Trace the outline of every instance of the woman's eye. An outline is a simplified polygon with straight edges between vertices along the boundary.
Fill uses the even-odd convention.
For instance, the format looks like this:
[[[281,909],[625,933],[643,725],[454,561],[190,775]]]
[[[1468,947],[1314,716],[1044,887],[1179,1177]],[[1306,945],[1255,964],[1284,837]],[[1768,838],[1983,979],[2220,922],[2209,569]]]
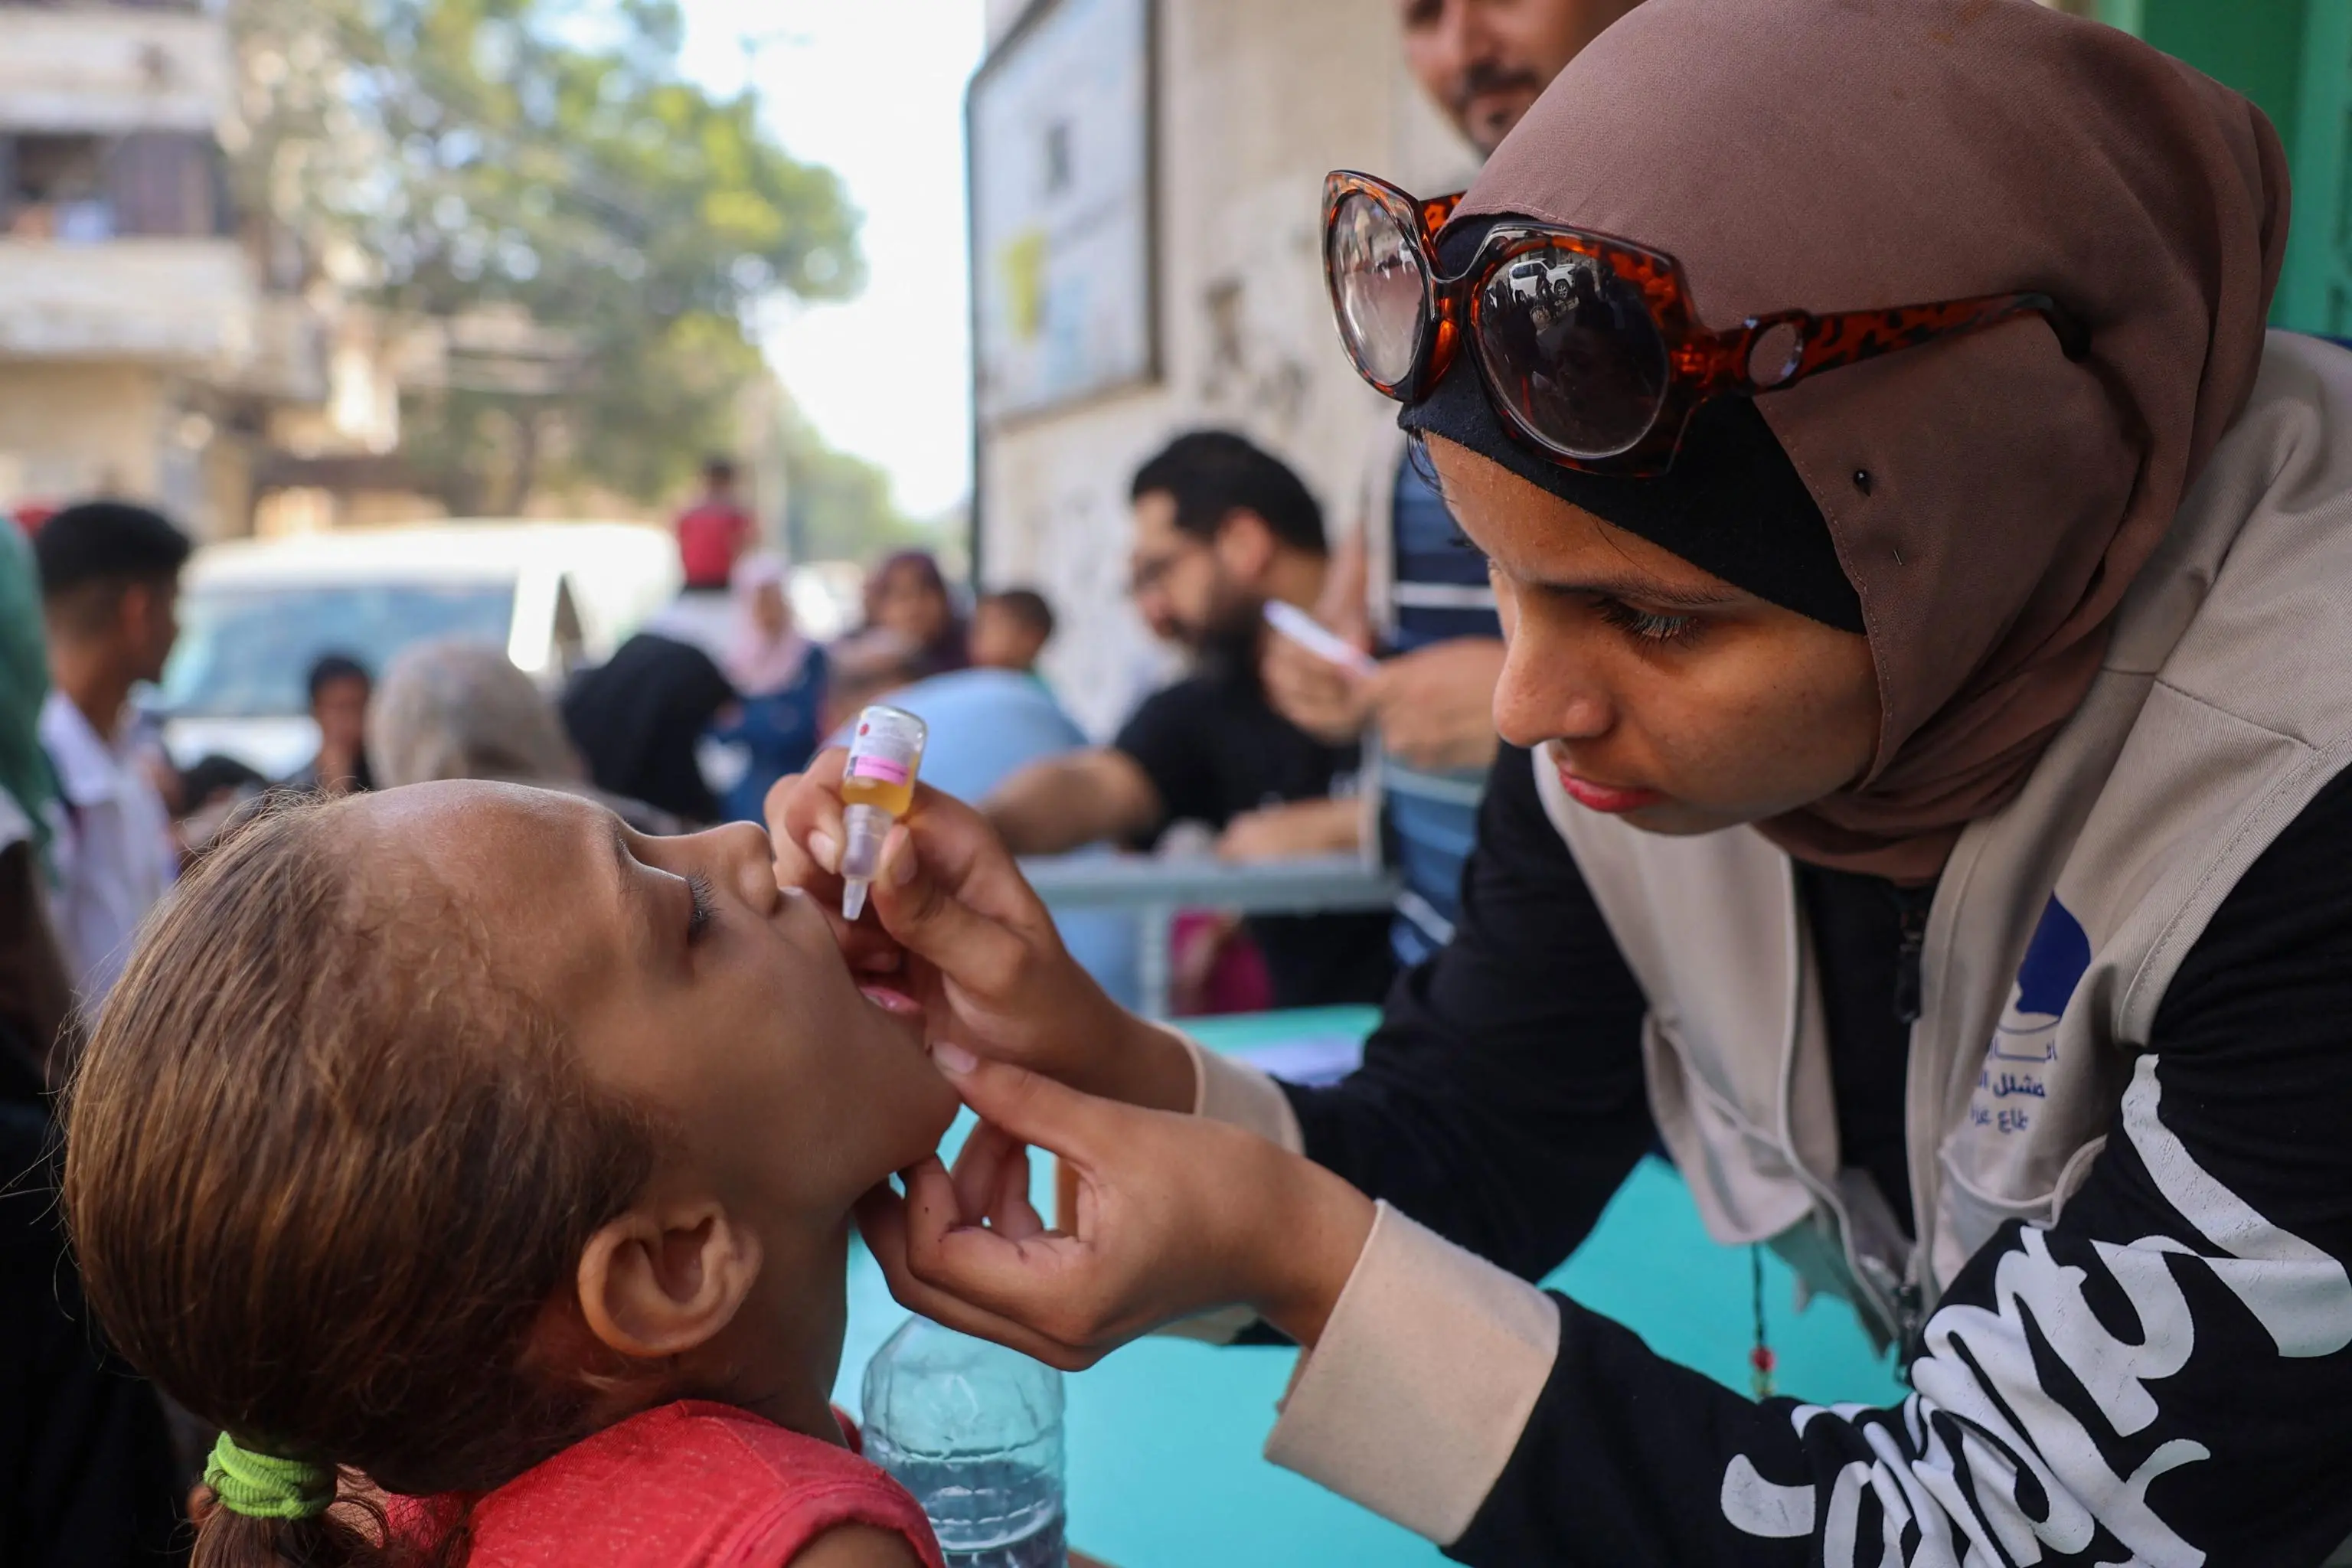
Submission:
[[[1595,609],[1603,620],[1640,642],[1654,644],[1685,644],[1696,637],[1701,626],[1698,617],[1688,616],[1666,616],[1645,611],[1617,599],[1601,596],[1594,601]]]
[[[697,871],[687,879],[692,904],[688,931],[690,942],[699,940],[705,933],[716,917],[716,904],[713,885],[707,876]]]

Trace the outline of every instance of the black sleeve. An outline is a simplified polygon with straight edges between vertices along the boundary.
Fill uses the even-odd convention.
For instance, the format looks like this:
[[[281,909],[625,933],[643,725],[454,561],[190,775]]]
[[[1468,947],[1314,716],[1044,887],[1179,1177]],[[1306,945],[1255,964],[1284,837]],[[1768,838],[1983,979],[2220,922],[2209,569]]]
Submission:
[[[1285,1087],[1300,1121],[1309,1156],[1458,1244],[1532,1280],[1551,1270],[1581,1241],[1651,1139],[1639,1038],[1646,1005],[1565,844],[1544,813],[1528,751],[1504,746],[1492,771],[1464,878],[1460,915],[1451,944],[1397,980],[1359,1071],[1328,1089]]]
[[[19,1103],[0,1103],[0,1563],[14,1564],[184,1564],[188,1550],[179,1506],[188,1479],[180,1476],[162,1402],[156,1393],[99,1342],[81,1298],[58,1209],[57,1142],[38,1110]]]
[[[2317,1564],[2352,1531],[2352,782],[2339,777],[2232,889],[2168,988],[2089,1179],[2049,1228],[2010,1224],[1967,1265],[1926,1327],[1908,1399],[1892,1410],[1750,1402],[1649,1353],[1630,1332],[1564,1300],[1560,1353],[1516,1453],[1452,1556],[1472,1563],[1895,1564]]]
[[[1147,848],[1168,825],[1180,821],[1200,821],[1222,830],[1231,815],[1220,791],[1212,752],[1217,742],[1214,690],[1206,679],[1192,677],[1150,695],[1137,709],[1112,742],[1112,748],[1130,757],[1152,783],[1162,806],[1161,819],[1138,844]]]

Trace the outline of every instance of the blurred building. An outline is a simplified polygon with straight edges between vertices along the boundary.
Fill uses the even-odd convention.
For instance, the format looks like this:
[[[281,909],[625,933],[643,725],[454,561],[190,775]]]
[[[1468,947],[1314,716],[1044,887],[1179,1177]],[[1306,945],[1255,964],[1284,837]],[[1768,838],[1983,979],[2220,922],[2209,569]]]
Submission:
[[[1179,429],[1211,424],[1239,428],[1298,467],[1337,529],[1352,529],[1364,444],[1392,411],[1360,384],[1334,338],[1320,270],[1319,187],[1328,170],[1356,166],[1427,191],[1460,188],[1475,162],[1404,72],[1394,0],[989,0],[990,50],[970,93],[978,402],[975,546],[984,583],[1034,583],[1053,598],[1065,627],[1047,652],[1048,674],[1085,726],[1105,731],[1169,667],[1129,609],[1126,587],[1127,482],[1138,463]]]
[[[104,492],[154,501],[205,538],[246,531],[273,468],[304,457],[387,452],[397,441],[396,351],[373,321],[300,273],[273,279],[268,261],[278,237],[231,203],[222,132],[237,126],[237,66],[225,6],[216,0],[0,0],[0,511]]]
[[[215,128],[232,105],[232,62],[224,18],[194,6],[115,6],[0,3],[0,501],[57,500],[101,489],[157,499],[182,517],[208,514],[206,458],[216,427],[198,387],[252,361],[258,331],[257,289],[232,226]]]

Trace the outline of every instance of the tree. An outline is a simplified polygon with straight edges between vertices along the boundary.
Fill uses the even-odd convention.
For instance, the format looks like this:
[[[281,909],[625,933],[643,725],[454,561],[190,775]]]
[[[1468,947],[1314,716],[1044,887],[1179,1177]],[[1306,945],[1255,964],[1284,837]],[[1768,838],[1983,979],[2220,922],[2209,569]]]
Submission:
[[[400,317],[436,323],[449,346],[439,374],[403,399],[404,458],[456,512],[511,509],[533,489],[591,484],[652,502],[677,491],[704,453],[730,444],[735,397],[761,363],[747,327],[757,301],[780,288],[810,300],[845,298],[863,282],[856,216],[831,171],[794,160],[760,127],[754,92],[718,98],[678,77],[679,13],[669,0],[240,0],[237,20],[247,131],[235,164],[242,200],[366,298]]]
[[[785,540],[796,560],[852,560],[869,563],[890,551],[905,548],[934,548],[941,542],[938,529],[907,516],[892,495],[888,476],[874,463],[828,447],[798,410],[788,402],[783,412],[782,444],[785,479]]]

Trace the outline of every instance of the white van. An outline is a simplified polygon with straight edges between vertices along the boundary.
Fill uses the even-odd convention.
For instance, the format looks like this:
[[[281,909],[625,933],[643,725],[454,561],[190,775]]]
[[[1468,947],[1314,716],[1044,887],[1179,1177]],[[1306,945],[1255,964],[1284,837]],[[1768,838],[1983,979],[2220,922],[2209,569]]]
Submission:
[[[351,530],[282,539],[226,542],[200,548],[183,577],[180,639],[152,702],[170,754],[183,767],[209,753],[227,754],[275,779],[300,767],[318,747],[304,686],[312,663],[324,653],[344,653],[378,673],[403,647],[424,639],[464,636],[502,644],[516,666],[553,688],[575,668],[599,662],[678,593],[682,579],[675,542],[665,530],[634,523],[483,520]]]

